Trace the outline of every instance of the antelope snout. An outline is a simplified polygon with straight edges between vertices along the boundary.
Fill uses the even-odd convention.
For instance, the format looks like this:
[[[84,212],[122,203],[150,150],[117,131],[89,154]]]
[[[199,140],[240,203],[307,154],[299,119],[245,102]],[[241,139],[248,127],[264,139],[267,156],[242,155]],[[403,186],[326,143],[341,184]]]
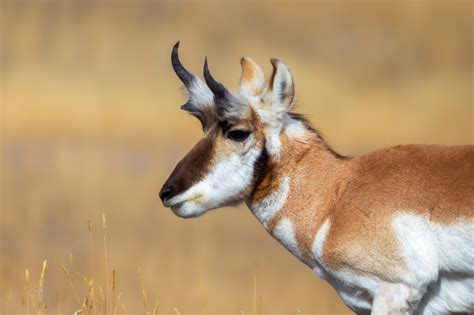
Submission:
[[[162,202],[170,196],[172,192],[172,189],[167,187],[162,187],[162,188],[159,194],[160,198],[162,201]]]
[[[172,198],[176,193],[176,188],[171,184],[170,184],[168,180],[162,187],[159,193],[159,196],[164,205],[167,206],[165,202],[167,200]]]

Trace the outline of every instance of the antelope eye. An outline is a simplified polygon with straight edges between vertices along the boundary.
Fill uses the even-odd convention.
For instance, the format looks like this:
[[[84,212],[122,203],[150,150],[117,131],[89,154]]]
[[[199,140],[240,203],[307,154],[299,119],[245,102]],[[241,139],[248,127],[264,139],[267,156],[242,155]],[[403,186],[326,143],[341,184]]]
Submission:
[[[240,142],[246,140],[250,134],[250,132],[243,130],[232,130],[227,133],[227,137],[232,140]]]

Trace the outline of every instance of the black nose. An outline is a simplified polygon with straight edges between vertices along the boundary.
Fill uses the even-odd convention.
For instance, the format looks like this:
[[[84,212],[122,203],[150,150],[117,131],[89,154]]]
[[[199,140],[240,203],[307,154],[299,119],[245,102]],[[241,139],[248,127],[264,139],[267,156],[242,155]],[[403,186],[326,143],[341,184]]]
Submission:
[[[166,185],[164,185],[161,190],[159,194],[159,196],[162,201],[162,202],[166,199],[171,196],[173,191],[171,187]]]

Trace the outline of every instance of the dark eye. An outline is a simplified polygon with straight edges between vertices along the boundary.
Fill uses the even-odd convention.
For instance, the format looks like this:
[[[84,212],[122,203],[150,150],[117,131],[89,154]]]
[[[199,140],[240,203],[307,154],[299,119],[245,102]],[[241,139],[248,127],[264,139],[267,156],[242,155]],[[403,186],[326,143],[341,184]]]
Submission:
[[[250,132],[242,130],[232,130],[227,133],[227,137],[232,140],[234,141],[238,141],[240,142],[246,140],[250,134]]]

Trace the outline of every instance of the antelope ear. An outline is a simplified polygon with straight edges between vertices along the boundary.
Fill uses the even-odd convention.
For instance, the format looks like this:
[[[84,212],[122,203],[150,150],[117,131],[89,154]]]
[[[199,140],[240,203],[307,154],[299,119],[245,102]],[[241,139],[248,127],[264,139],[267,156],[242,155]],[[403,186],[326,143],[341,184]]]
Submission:
[[[254,61],[249,58],[243,57],[241,61],[242,72],[240,80],[240,93],[249,96],[256,96],[261,95],[264,91],[267,84],[264,72],[262,70]]]
[[[270,82],[270,91],[272,102],[272,106],[274,111],[281,112],[286,112],[290,110],[293,104],[294,96],[294,84],[292,76],[290,71],[286,64],[281,60],[276,58],[272,58],[271,62],[273,66],[273,73]]]

